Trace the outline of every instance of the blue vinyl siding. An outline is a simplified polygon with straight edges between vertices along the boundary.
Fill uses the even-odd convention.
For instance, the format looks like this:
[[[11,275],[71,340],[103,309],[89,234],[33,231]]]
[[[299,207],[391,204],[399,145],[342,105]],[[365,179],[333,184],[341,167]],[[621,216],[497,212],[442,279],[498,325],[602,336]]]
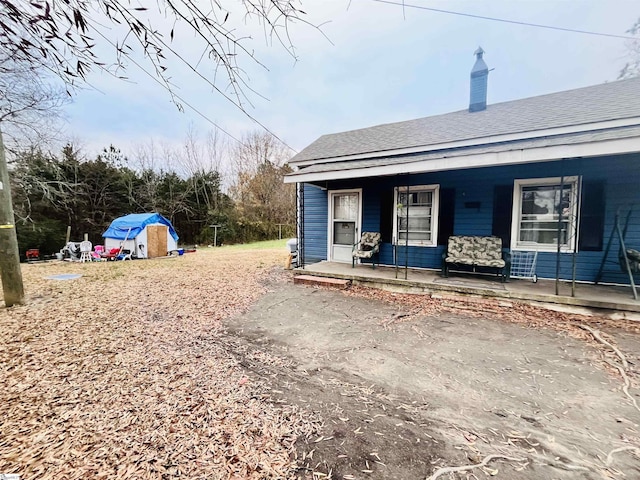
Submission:
[[[308,184],[304,184],[304,199],[305,203],[304,220],[304,260],[306,264],[314,263],[327,259],[327,236],[328,214],[328,202],[327,191],[315,186]]]
[[[625,210],[634,203],[636,207],[631,219],[626,237],[627,248],[640,249],[640,154],[627,156],[575,159],[515,166],[507,166],[410,175],[358,179],[328,185],[328,189],[339,188],[363,188],[363,231],[380,231],[380,216],[381,194],[401,185],[439,184],[441,188],[455,188],[455,203],[454,234],[491,235],[492,231],[494,189],[495,185],[512,185],[515,179],[542,178],[581,175],[584,181],[605,181],[605,219],[603,237],[603,251],[590,251],[578,252],[576,274],[578,280],[593,281],[599,268],[609,236],[613,228],[616,209],[621,206]],[[327,201],[326,191],[313,187],[305,192],[305,240],[307,261],[311,263],[315,259],[326,259]],[[408,247],[409,266],[427,268],[440,268],[444,246],[432,247]],[[538,256],[537,275],[542,278],[555,278],[556,254],[540,252]],[[606,266],[602,281],[628,283],[616,262]],[[383,243],[379,260],[382,264],[393,265],[396,261],[391,243]],[[571,279],[572,259],[570,254],[561,254],[561,278]],[[397,249],[398,265],[405,265],[405,247],[400,245]],[[618,242],[615,238],[609,260],[617,261]],[[479,202],[479,207],[465,208],[465,202]]]

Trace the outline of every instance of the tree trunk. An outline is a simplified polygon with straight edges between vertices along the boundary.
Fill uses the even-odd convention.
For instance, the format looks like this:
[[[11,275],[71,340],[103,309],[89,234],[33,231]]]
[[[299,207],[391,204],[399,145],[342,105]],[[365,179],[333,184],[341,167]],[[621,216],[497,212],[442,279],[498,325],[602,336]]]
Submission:
[[[24,291],[22,279],[18,247],[11,196],[11,191],[2,134],[0,130],[0,274],[2,282],[5,306],[10,307],[16,304],[24,304]]]

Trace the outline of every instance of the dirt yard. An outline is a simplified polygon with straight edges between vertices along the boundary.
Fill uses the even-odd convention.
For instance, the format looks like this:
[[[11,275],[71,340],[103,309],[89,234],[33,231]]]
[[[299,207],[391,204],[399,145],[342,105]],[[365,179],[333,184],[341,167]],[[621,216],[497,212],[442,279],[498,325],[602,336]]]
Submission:
[[[559,479],[640,478],[640,411],[632,402],[639,402],[640,325],[570,316],[515,304],[446,300],[354,288],[344,292],[292,285],[290,273],[282,271],[285,251],[223,248],[162,260],[87,264],[49,263],[23,266],[29,304],[0,311],[0,473],[20,473],[23,479],[107,478],[206,478],[239,480],[265,478],[344,479],[397,479],[452,478]],[[81,273],[82,278],[66,281],[45,279],[58,273]],[[485,460],[486,466],[455,473],[439,469],[477,464]]]
[[[533,307],[490,300],[451,301],[419,295],[401,295],[354,287],[346,292],[276,283],[248,313],[227,322],[229,337],[251,351],[269,352],[292,362],[283,368],[240,358],[243,365],[257,377],[271,377],[271,387],[284,404],[304,405],[321,415],[324,425],[318,438],[298,442],[298,461],[311,472],[322,473],[332,478],[422,479],[438,473],[438,469],[478,464],[489,457],[486,468],[460,472],[454,477],[445,469],[439,478],[485,478],[485,474],[507,479],[571,479],[640,478],[640,420],[638,378],[640,359],[640,325],[560,314]],[[633,401],[623,391],[623,378],[615,366],[623,361],[612,349],[594,338],[594,334],[616,347],[627,363],[625,375],[633,385],[627,390]]]

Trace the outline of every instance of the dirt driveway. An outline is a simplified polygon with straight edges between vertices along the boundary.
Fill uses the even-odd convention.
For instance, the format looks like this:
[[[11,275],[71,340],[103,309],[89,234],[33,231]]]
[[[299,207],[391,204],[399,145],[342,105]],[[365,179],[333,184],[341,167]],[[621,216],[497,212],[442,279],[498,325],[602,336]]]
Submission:
[[[485,467],[438,478],[485,478],[485,474],[507,479],[567,479],[640,478],[640,412],[622,390],[623,379],[613,366],[622,361],[612,350],[594,339],[593,334],[578,327],[588,320],[526,306],[488,302],[469,305],[354,288],[348,293],[293,284],[281,274],[267,286],[271,289],[245,314],[226,321],[227,337],[250,376],[269,379],[272,394],[282,403],[302,405],[319,414],[325,421],[321,433],[298,444],[299,473],[312,478],[420,479],[433,475],[438,468],[477,464],[491,454],[509,458],[490,458]],[[640,329],[636,325],[588,319],[589,325],[617,344],[629,364],[630,394],[638,401],[637,375],[640,364]],[[267,352],[282,359],[277,365],[257,362],[255,352]]]

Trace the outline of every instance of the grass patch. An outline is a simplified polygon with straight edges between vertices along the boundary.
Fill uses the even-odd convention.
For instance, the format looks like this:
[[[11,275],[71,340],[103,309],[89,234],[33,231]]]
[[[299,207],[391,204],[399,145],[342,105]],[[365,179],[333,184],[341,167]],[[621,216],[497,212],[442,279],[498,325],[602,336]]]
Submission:
[[[266,241],[256,242],[245,244],[239,244],[221,247],[220,248],[228,249],[233,250],[252,250],[275,249],[286,249],[286,243],[288,239],[283,239],[281,240],[270,240]]]

